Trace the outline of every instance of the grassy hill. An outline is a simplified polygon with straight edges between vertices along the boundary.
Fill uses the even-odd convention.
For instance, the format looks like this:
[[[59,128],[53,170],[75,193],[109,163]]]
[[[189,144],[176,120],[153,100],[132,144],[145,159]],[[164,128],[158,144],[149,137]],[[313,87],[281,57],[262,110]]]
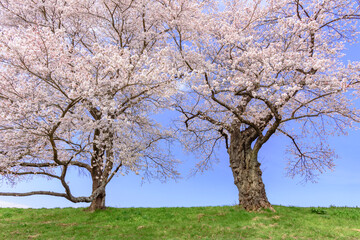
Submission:
[[[22,209],[0,208],[0,239],[85,239],[89,240],[96,239],[210,239],[360,239],[360,208],[341,208],[337,207],[325,208],[306,208],[275,206],[276,212],[266,211],[259,213],[249,213],[235,206],[226,206],[222,207],[167,208],[109,208],[105,211],[87,212],[80,208],[48,209]]]

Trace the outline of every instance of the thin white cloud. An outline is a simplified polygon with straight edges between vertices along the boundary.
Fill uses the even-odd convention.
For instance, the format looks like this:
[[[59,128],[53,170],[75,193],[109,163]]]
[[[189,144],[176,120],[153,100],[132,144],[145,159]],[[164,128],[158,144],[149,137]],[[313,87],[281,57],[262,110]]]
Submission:
[[[29,208],[29,206],[24,205],[10,202],[0,201],[0,208]]]

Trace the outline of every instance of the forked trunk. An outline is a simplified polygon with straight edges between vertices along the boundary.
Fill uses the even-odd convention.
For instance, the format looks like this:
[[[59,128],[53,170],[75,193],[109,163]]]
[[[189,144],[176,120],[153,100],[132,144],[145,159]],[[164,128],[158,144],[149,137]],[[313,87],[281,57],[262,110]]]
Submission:
[[[262,180],[262,172],[260,168],[260,164],[257,159],[258,152],[253,151],[251,145],[252,139],[251,133],[244,131],[243,132],[237,131],[231,134],[230,146],[228,150],[230,158],[230,166],[232,170],[234,178],[234,182],[238,189],[239,193],[239,205],[248,211],[256,211],[262,209],[273,209],[267,198],[264,184]]]

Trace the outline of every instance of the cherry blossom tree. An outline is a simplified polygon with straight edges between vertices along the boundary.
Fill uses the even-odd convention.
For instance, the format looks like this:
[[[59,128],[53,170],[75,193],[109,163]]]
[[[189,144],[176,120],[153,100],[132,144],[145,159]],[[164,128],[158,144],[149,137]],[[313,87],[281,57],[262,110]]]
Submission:
[[[172,132],[162,128],[151,116],[166,106],[169,98],[176,91],[174,64],[168,45],[169,21],[179,21],[186,9],[171,1],[139,0],[1,0],[0,11],[0,172],[3,179],[14,183],[24,178],[30,178],[36,175],[59,180],[64,188],[64,192],[42,191],[33,191],[25,193],[0,193],[3,196],[27,196],[39,194],[63,197],[73,202],[91,202],[90,210],[105,208],[105,188],[116,174],[126,174],[131,171],[141,173],[143,177],[173,178],[179,176],[173,167],[177,162],[164,147],[167,141],[172,138]],[[92,182],[91,196],[74,197],[66,178],[69,168],[77,168],[91,176]]]
[[[298,174],[306,180],[314,180],[317,174],[334,167],[334,152],[326,143],[326,139],[329,134],[344,133],[354,120],[359,121],[359,114],[353,106],[353,88],[357,86],[359,79],[358,72],[359,64],[355,63],[344,64],[341,59],[345,44],[354,42],[357,32],[356,22],[359,18],[359,2],[354,0],[335,1],[331,0],[235,0],[228,0],[221,11],[215,9],[213,5],[203,10],[201,14],[189,19],[172,32],[174,44],[178,50],[178,61],[182,63],[181,69],[183,82],[182,93],[178,97],[177,110],[182,113],[182,123],[177,126],[183,130],[184,143],[188,149],[199,153],[203,160],[197,165],[202,170],[208,168],[214,156],[216,146],[220,143],[226,146],[235,183],[239,192],[239,204],[249,211],[272,207],[267,198],[258,159],[258,154],[263,145],[274,135],[281,134],[286,136],[290,142],[288,150],[290,154],[287,170],[291,176]]]

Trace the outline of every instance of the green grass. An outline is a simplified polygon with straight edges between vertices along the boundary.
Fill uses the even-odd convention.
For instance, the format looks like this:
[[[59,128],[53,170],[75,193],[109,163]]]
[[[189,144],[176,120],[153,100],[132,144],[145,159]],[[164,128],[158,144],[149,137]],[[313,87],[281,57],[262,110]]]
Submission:
[[[80,208],[48,209],[22,209],[0,208],[0,239],[129,239],[252,239],[360,239],[360,208],[341,208],[337,207],[323,208],[309,208],[274,206],[276,212],[266,211],[258,213],[249,213],[235,206],[218,207],[170,208],[109,208],[103,211],[87,212]]]

